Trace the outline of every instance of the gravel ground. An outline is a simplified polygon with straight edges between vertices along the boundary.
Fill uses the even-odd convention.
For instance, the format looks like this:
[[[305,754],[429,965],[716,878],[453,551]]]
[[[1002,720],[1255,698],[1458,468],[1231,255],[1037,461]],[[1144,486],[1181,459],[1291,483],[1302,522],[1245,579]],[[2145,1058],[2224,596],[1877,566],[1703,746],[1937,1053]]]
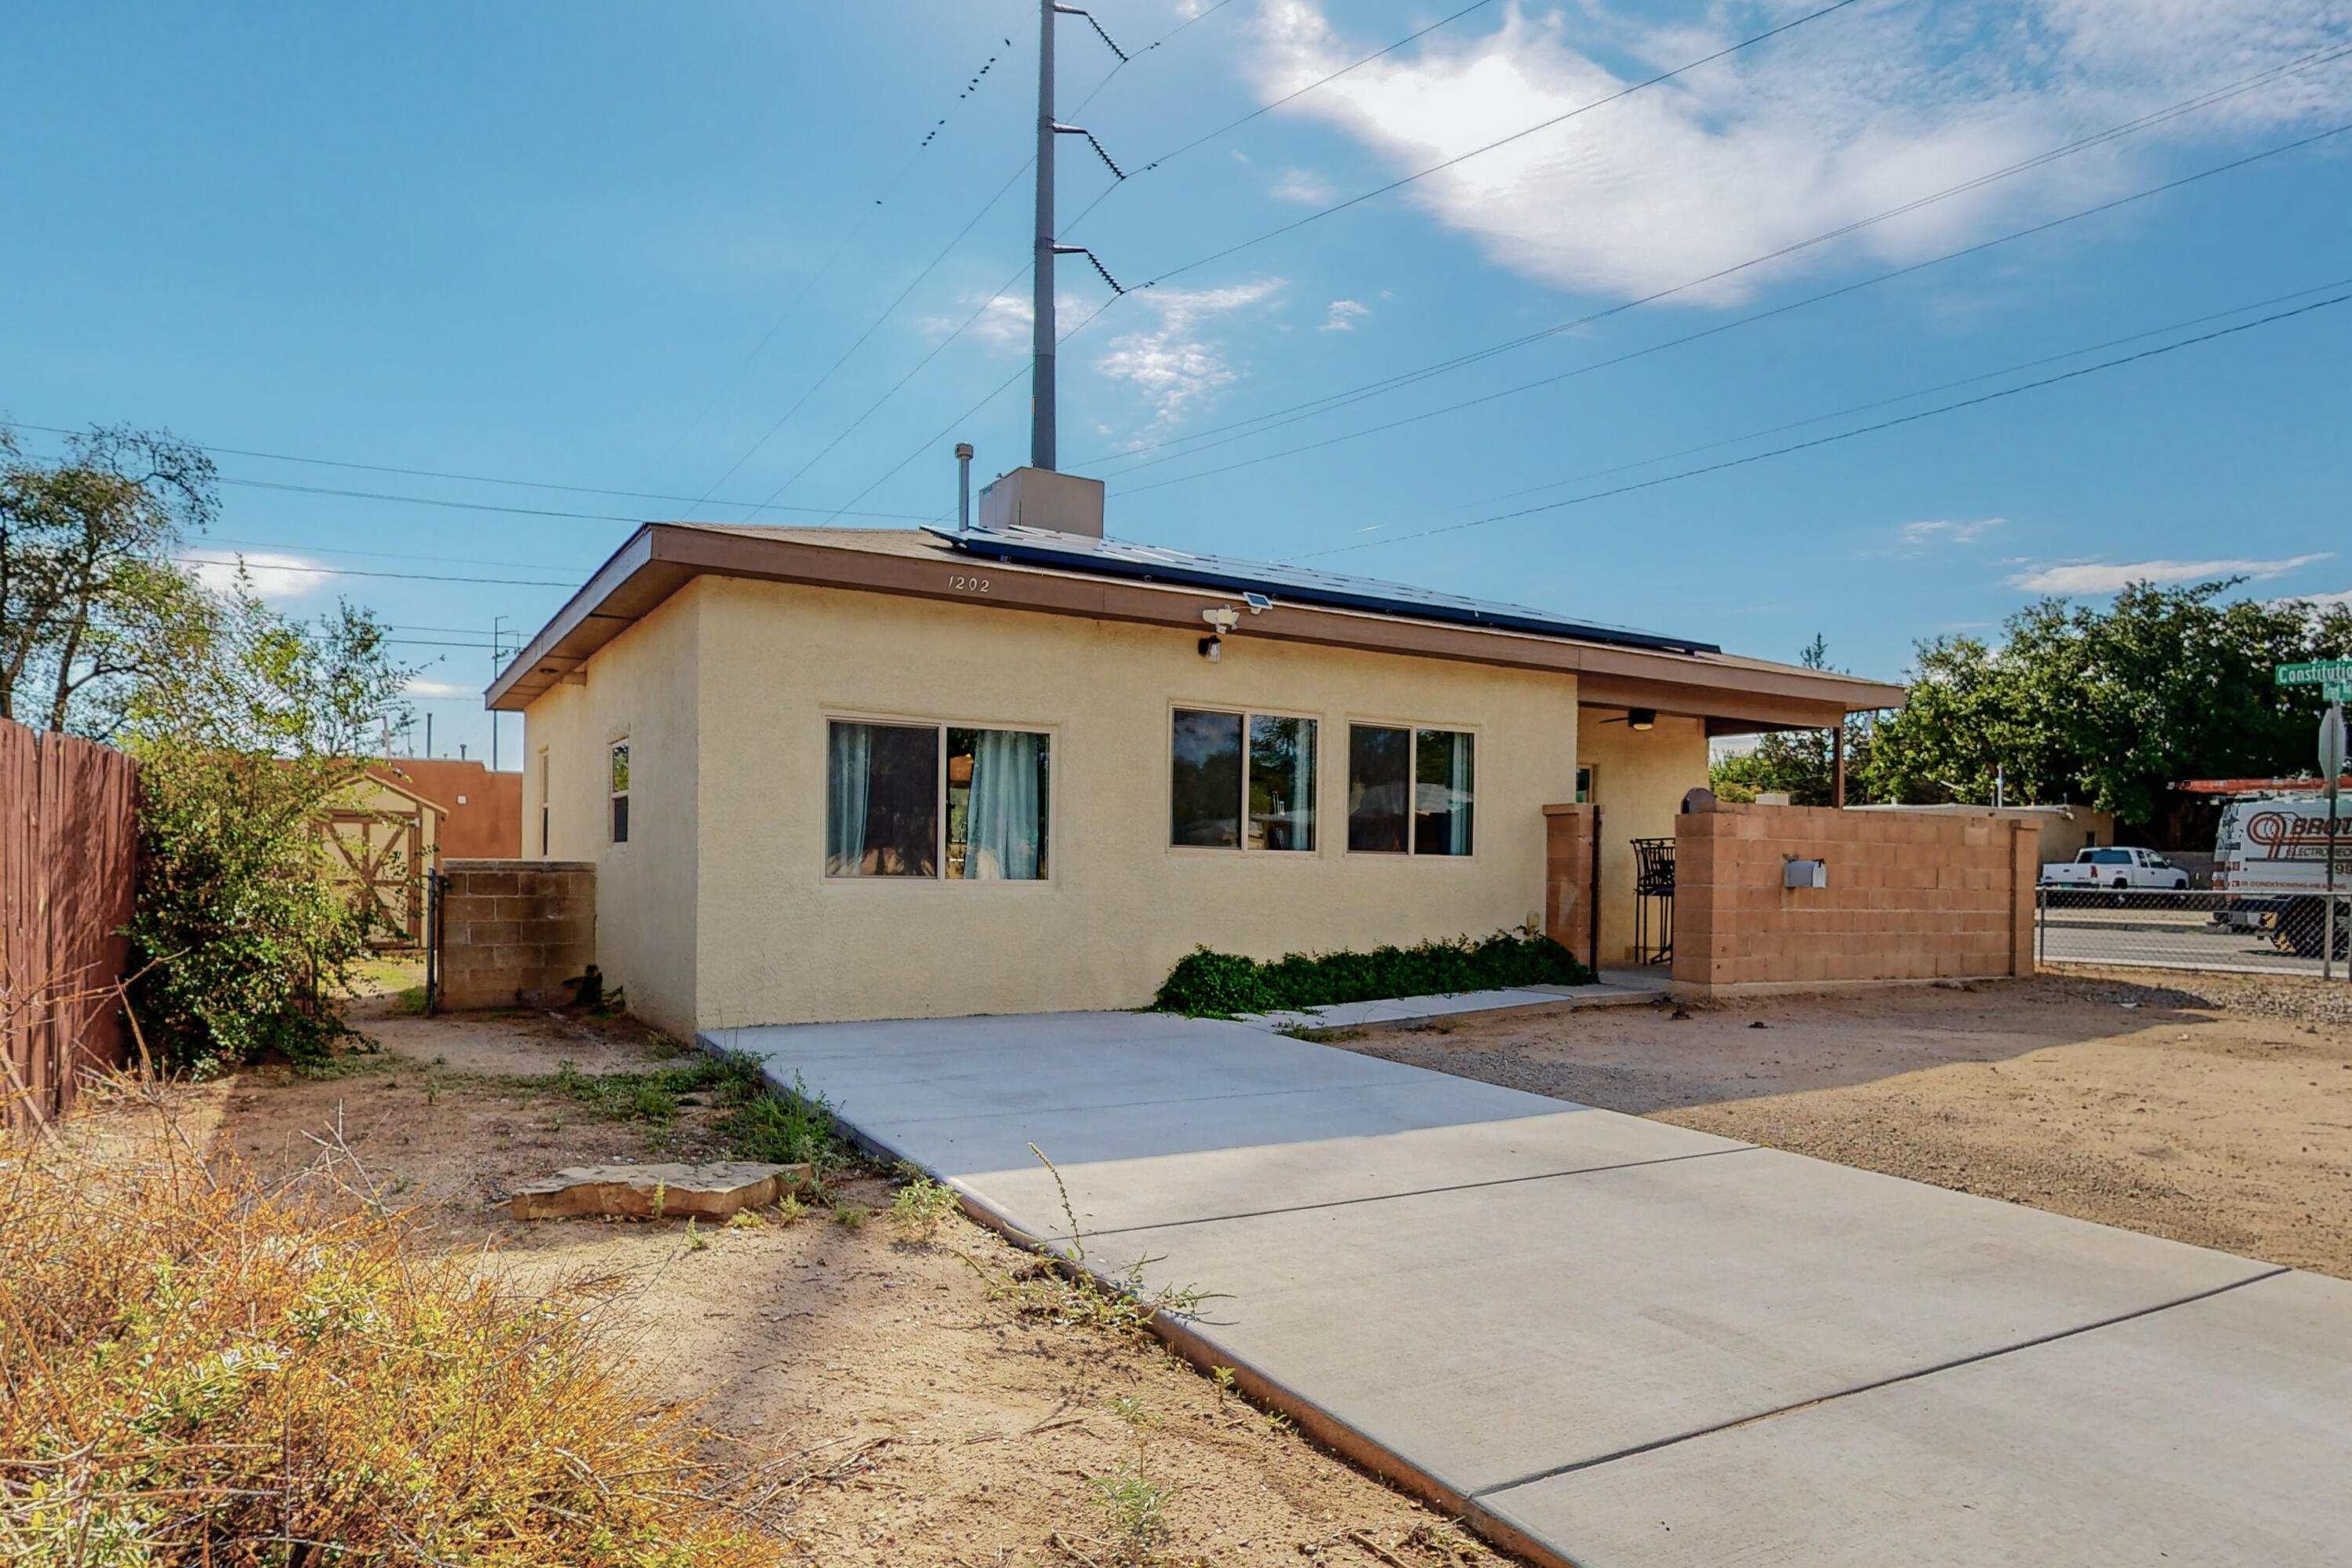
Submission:
[[[2123,975],[2074,973],[2035,979],[1788,997],[1716,1006],[1561,1011],[1345,1039],[1352,1049],[1509,1087],[1646,1116],[1829,1160],[2352,1279],[2352,993],[2314,982],[2230,976],[2151,985]]]

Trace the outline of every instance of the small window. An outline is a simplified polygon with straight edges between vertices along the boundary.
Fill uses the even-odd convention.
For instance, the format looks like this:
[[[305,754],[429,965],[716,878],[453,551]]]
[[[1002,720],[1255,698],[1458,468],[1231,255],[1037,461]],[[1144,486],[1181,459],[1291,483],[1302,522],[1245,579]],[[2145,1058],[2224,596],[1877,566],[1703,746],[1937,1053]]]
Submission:
[[[1579,766],[1576,771],[1574,804],[1591,804],[1594,799],[1594,772],[1591,766]]]
[[[630,742],[625,738],[613,743],[610,749],[611,842],[617,845],[629,842]]]
[[[548,749],[542,748],[538,754],[539,769],[539,804],[541,854],[543,858],[550,855],[550,784],[549,777],[550,761]]]
[[[870,724],[834,721],[828,731],[826,875],[833,877],[900,877],[971,881],[1042,880],[1049,874],[1050,736],[1038,732],[934,725]]]
[[[1475,788],[1475,737],[1467,731],[1358,724],[1349,729],[1349,848],[1357,852],[1465,857],[1472,853]]]
[[[1317,721],[1304,718],[1180,710],[1172,715],[1171,846],[1238,848],[1280,852],[1312,851],[1316,847]]]

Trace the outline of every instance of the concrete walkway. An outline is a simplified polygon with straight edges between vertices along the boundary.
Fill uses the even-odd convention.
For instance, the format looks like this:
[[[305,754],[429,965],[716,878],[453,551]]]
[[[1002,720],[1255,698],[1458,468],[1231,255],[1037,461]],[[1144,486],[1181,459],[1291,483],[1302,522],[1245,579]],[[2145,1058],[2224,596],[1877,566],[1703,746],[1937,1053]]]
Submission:
[[[1242,1016],[1236,1021],[1249,1026],[1276,1032],[1343,1028],[1379,1029],[1404,1027],[1435,1020],[1598,1006],[1643,1005],[1666,999],[1668,993],[1663,985],[1622,978],[1580,986],[1537,985],[1335,1004],[1300,1009]]]
[[[1220,1023],[1123,1013],[744,1029],[706,1038],[765,1057],[772,1081],[824,1092],[857,1135],[948,1180],[979,1208],[1029,1235],[1061,1238],[1069,1230],[1034,1142],[1066,1181],[1093,1266],[1111,1275],[1149,1256],[1148,1279],[1223,1292],[1190,1327],[1196,1352],[1241,1368],[1318,1435],[1444,1500],[1499,1542],[1580,1568],[1680,1565],[2315,1564],[2345,1562],[2352,1522],[2352,1285]]]

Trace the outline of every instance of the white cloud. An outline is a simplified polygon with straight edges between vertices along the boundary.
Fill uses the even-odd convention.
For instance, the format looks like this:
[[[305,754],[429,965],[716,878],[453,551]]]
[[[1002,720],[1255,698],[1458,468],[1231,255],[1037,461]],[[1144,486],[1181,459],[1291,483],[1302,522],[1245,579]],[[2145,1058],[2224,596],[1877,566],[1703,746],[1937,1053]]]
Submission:
[[[2259,581],[2272,579],[2331,556],[2332,552],[2318,552],[2275,560],[2225,559],[2193,562],[2158,560],[2116,564],[2087,563],[2043,567],[2011,577],[2012,585],[2032,592],[2053,594],[2103,594],[2116,592],[2133,583],[2169,584],[2240,577]]]
[[[1978,542],[1991,530],[2004,525],[2006,519],[1996,517],[1974,520],[1935,520],[1912,521],[1897,527],[1893,549],[1865,552],[1869,554],[1919,555],[1937,547],[1970,545]]]
[[[1173,423],[1205,397],[1239,378],[1218,344],[1199,332],[1205,322],[1266,300],[1285,285],[1281,279],[1271,279],[1217,289],[1139,291],[1129,297],[1160,314],[1157,327],[1113,338],[1095,367],[1104,375],[1133,384],[1152,402],[1157,424]]]
[[[1355,319],[1370,314],[1370,308],[1356,300],[1344,299],[1331,301],[1328,309],[1327,319],[1318,330],[1328,331],[1349,331],[1353,330]]]
[[[2352,0],[1949,0],[1943,5],[1856,7],[1472,159],[1411,186],[1408,197],[1449,227],[1472,235],[1500,265],[1562,287],[1628,297],[1693,280],[2319,49],[2352,26]],[[1283,112],[1320,117],[1369,147],[1399,174],[1412,173],[1589,103],[1791,17],[1795,5],[1773,0],[1731,0],[1662,26],[1588,5],[1531,15],[1514,5],[1485,36],[1435,35],[1415,52],[1381,58],[1300,98]],[[2285,78],[2139,135],[1864,230],[1843,244],[1889,259],[1912,259],[1982,235],[1998,221],[2082,205],[2134,182],[2133,162],[2158,142],[2299,123],[2352,104],[2352,72],[2331,65]],[[1361,54],[1360,39],[1341,37],[1318,0],[1260,0],[1256,84],[1267,100],[1296,90]],[[1688,302],[1726,303],[1746,295],[1769,268],[1757,268],[1680,296]],[[1785,271],[1827,257],[1833,245],[1777,266]]]
[[[404,689],[407,694],[417,697],[448,699],[479,698],[482,694],[483,688],[427,679],[421,678],[411,678]]]
[[[959,313],[952,316],[928,315],[917,319],[918,327],[934,338],[944,338],[971,319],[965,331],[992,351],[1027,355],[1032,350],[1034,312],[1032,296],[1026,291],[1000,294],[982,300],[976,292],[964,297]],[[1101,303],[1101,299],[1057,289],[1055,309],[1057,329],[1066,335]]]
[[[1278,199],[1316,206],[1327,205],[1337,198],[1338,193],[1330,184],[1313,172],[1292,168],[1285,171],[1270,188],[1270,194]]]
[[[217,593],[227,593],[238,584],[240,563],[248,591],[264,599],[295,598],[314,593],[334,583],[336,573],[320,563],[297,555],[260,552],[240,552],[202,546],[190,551],[183,560],[192,567],[194,577],[206,587]]]

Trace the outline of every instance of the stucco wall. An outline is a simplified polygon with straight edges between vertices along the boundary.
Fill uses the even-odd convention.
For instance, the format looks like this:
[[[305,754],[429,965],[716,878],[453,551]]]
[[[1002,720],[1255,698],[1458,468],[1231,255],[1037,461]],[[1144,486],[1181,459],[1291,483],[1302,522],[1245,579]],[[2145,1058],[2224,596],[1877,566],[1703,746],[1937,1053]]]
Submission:
[[[1546,803],[1566,799],[1573,785],[1577,726],[1573,679],[1553,675],[1251,640],[1245,620],[1217,664],[1199,657],[1195,635],[1030,613],[706,577],[696,585],[702,677],[698,931],[693,944],[700,1025],[1133,1006],[1145,1001],[1176,959],[1198,942],[1259,956],[1493,931],[1542,911]],[[1053,733],[1050,880],[1037,884],[824,877],[824,752],[828,715],[1042,729]],[[1318,849],[1296,856],[1169,847],[1170,710],[1186,704],[1308,715],[1321,720]],[[1475,854],[1461,859],[1345,853],[1346,731],[1351,719],[1469,728],[1478,735]],[[599,899],[608,931],[632,894],[608,879]],[[638,985],[618,952],[599,948],[608,974]],[[635,633],[599,658],[621,663]]]
[[[558,686],[530,706],[526,714],[520,833],[527,858],[593,863],[597,869],[595,960],[608,986],[625,986],[630,1011],[666,1030],[686,1037],[697,1026],[694,994],[702,795],[698,781],[701,586],[689,585],[593,657],[585,667],[586,681]],[[625,735],[631,742],[630,842],[614,846],[609,833],[608,746]],[[541,856],[539,812],[542,748],[546,754],[549,816],[547,855]]]
[[[1632,731],[1622,709],[1588,708],[1581,711],[1579,733],[1580,760],[1593,769],[1594,802],[1602,807],[1600,954],[1604,966],[1625,963],[1631,953],[1635,930],[1633,837],[1673,837],[1681,801],[1688,790],[1707,784],[1708,753],[1703,721],[1661,715],[1651,731]]]

